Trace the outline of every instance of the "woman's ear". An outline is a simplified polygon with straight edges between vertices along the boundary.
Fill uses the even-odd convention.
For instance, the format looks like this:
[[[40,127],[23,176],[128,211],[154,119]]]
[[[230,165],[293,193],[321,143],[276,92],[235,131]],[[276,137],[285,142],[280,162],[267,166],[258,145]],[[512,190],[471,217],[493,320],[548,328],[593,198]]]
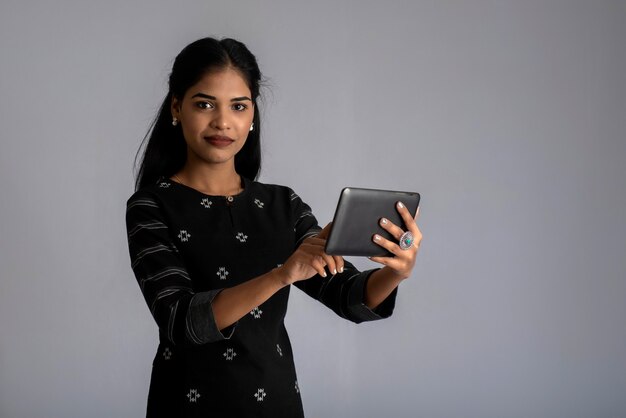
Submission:
[[[180,103],[179,99],[174,96],[172,96],[170,109],[171,111],[172,118],[180,119],[180,107],[181,103]]]

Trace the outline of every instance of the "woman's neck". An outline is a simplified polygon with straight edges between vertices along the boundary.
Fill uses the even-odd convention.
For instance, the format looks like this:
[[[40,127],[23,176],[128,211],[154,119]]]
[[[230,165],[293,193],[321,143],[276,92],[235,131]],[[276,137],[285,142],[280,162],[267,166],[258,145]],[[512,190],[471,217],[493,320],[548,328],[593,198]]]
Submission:
[[[216,165],[204,166],[191,166],[187,164],[172,177],[174,180],[208,195],[219,196],[228,196],[235,195],[241,192],[243,187],[243,182],[241,176],[235,171],[234,164],[228,165],[224,164],[224,168]]]

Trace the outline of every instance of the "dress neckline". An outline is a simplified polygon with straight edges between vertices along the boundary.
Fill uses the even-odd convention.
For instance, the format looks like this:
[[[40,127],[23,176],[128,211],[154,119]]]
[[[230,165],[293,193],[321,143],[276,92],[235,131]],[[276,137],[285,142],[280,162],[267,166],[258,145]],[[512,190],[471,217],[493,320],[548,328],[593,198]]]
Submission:
[[[241,174],[242,186],[243,190],[236,194],[232,195],[213,195],[207,194],[201,191],[189,186],[172,179],[164,176],[163,179],[168,181],[176,186],[180,188],[185,189],[208,198],[217,199],[225,199],[231,201],[234,199],[238,199],[244,196],[248,191],[250,187],[251,181],[247,178]]]

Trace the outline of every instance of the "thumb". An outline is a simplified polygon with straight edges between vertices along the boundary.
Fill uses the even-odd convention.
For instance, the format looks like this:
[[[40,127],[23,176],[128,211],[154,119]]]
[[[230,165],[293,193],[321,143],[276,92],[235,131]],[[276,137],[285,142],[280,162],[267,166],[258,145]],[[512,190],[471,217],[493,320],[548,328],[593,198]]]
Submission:
[[[327,238],[329,235],[332,228],[332,222],[331,222],[327,224],[317,236],[318,238],[327,239]]]

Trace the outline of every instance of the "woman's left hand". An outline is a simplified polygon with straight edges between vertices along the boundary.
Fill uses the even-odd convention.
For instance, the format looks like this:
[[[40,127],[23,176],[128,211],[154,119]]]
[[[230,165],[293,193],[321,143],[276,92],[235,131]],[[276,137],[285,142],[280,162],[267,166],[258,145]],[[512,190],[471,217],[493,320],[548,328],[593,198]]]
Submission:
[[[411,232],[413,236],[413,240],[409,248],[405,250],[400,247],[399,242],[401,237],[406,231],[394,224],[386,218],[382,218],[379,222],[380,226],[391,234],[395,239],[395,241],[390,241],[377,234],[373,235],[373,241],[394,255],[391,257],[369,257],[373,261],[383,264],[386,268],[391,270],[403,280],[409,277],[415,264],[416,257],[422,238],[421,232],[417,226],[416,221],[419,214],[419,206],[416,212],[414,219],[406,207],[399,201],[396,207],[404,222],[407,231]]]

